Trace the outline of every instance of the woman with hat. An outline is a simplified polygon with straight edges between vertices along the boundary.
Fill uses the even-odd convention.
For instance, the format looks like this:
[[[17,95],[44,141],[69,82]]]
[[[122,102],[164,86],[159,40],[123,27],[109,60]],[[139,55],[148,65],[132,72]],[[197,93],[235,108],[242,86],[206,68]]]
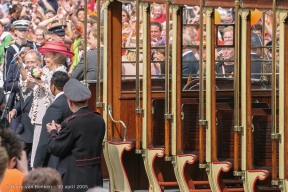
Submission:
[[[34,131],[32,151],[31,160],[31,166],[33,167],[34,160],[35,154],[39,140],[41,130],[42,126],[42,119],[45,113],[47,108],[51,103],[54,99],[54,97],[50,90],[50,81],[52,76],[55,71],[60,71],[67,72],[65,66],[63,65],[68,57],[70,58],[74,55],[72,52],[68,51],[66,45],[62,43],[50,41],[45,43],[45,45],[37,49],[39,52],[44,55],[44,60],[46,64],[42,69],[37,69],[38,77],[33,76],[33,74],[28,74],[27,77],[29,87],[33,87],[33,100],[29,116],[31,119],[31,123],[34,124]]]

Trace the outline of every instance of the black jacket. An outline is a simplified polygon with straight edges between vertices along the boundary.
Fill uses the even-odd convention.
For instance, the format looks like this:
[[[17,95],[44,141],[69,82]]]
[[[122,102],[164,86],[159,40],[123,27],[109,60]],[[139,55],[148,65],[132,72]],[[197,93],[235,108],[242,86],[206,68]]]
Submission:
[[[58,158],[52,155],[48,152],[47,147],[46,145],[49,137],[49,133],[47,132],[46,123],[51,123],[53,119],[57,124],[61,124],[61,122],[65,120],[68,117],[72,115],[72,113],[68,106],[67,99],[64,94],[62,94],[54,101],[51,104],[47,109],[42,121],[42,127],[40,137],[35,156],[34,164],[33,166],[34,168],[41,167],[46,167],[46,166],[57,169],[58,162]]]
[[[94,112],[87,107],[85,107],[78,110],[78,111],[61,123],[61,129],[58,134],[56,130],[52,130],[47,144],[48,151],[52,154],[59,157],[60,159],[58,166],[58,171],[60,172],[64,186],[75,186],[75,188],[67,189],[64,188],[63,192],[70,191],[85,191],[88,189],[77,189],[76,185],[84,185],[90,188],[96,186],[103,186],[103,181],[101,167],[101,157],[102,143],[105,132],[105,123],[103,119],[99,114]]]
[[[21,89],[19,92],[20,100],[18,101],[14,107],[14,108],[17,112],[17,116],[20,116],[21,114],[21,122],[18,126],[16,132],[17,133],[18,133],[21,140],[25,143],[32,143],[33,141],[34,127],[31,123],[31,118],[30,120],[29,114],[31,107],[33,99],[33,91],[29,89],[28,89],[24,92],[23,93]]]
[[[188,53],[182,57],[182,73],[183,75],[192,74],[197,74],[199,70],[199,60],[198,62],[193,53],[194,52],[190,52]]]
[[[260,61],[252,61],[257,59],[258,60],[262,59],[256,54],[253,54],[252,52],[251,57],[251,73],[261,73],[262,71],[262,65]],[[251,78],[260,79],[261,77],[261,75],[251,75]]]

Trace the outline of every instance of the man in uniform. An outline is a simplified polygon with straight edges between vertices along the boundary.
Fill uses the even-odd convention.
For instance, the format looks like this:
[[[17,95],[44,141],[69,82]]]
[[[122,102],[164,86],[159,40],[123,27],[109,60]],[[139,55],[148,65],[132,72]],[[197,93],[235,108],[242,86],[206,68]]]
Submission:
[[[67,25],[57,25],[59,26],[55,26],[48,29],[48,31],[52,32],[53,36],[52,34],[51,40],[58,42],[63,42],[64,44],[65,36],[65,27],[66,29]]]
[[[91,97],[91,93],[88,88],[76,79],[71,78],[64,86],[64,93],[67,98],[68,105],[73,114],[73,115],[65,119],[61,124],[61,126],[57,124],[53,121],[46,126],[49,133],[49,138],[47,144],[48,151],[52,154],[59,157],[58,171],[60,172],[63,182],[63,191],[83,191],[83,189],[71,188],[71,187],[80,185],[89,188],[96,186],[103,186],[103,183],[101,167],[101,153],[102,143],[105,132],[105,123],[103,119],[99,114],[94,112],[87,107],[89,98]]]
[[[4,81],[4,86],[6,93],[10,91],[11,91],[8,101],[8,105],[7,105],[10,111],[14,106],[15,100],[16,99],[20,97],[15,93],[19,90],[14,90],[8,89],[5,85],[7,83],[11,80],[8,75],[11,64],[12,61],[16,54],[18,54],[21,49],[21,47],[25,47],[28,45],[32,47],[33,49],[37,49],[36,45],[33,41],[29,41],[28,42],[27,37],[29,33],[28,31],[28,27],[30,23],[30,21],[26,20],[18,20],[12,23],[15,27],[15,34],[17,37],[15,43],[9,46],[6,50],[4,67],[3,76]],[[10,124],[10,128],[14,131],[19,124],[20,118],[20,117],[16,119],[12,119],[12,123]]]
[[[18,53],[20,49],[19,49],[21,45],[26,44],[27,44],[27,37],[29,33],[28,31],[28,27],[30,23],[30,21],[26,20],[18,20],[12,23],[15,27],[15,34],[17,37],[15,43],[11,45],[6,49],[5,60],[4,71],[3,75],[4,77],[4,81],[6,80],[7,74],[12,60],[16,53]],[[30,41],[33,45],[34,50],[35,49],[37,48],[35,43]]]

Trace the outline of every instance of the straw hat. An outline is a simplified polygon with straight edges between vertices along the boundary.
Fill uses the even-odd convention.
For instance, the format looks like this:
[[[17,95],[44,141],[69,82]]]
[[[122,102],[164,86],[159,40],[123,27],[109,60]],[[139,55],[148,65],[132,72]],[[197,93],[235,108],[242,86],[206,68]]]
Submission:
[[[69,51],[67,48],[68,47],[64,44],[59,42],[47,41],[49,42],[45,42],[45,44],[41,47],[38,48],[38,51],[42,54],[46,54],[47,52],[58,53],[62,54],[70,58],[74,56],[74,53]]]

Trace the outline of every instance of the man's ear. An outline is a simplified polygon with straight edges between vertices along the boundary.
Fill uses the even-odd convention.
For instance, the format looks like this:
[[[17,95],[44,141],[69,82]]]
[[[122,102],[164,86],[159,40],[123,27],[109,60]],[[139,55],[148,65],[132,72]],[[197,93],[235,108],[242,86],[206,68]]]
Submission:
[[[50,89],[52,93],[52,95],[55,91],[55,85],[51,83],[50,84]]]
[[[7,168],[12,169],[16,166],[17,159],[15,158],[17,157],[15,157],[11,158],[8,162],[8,164]]]

